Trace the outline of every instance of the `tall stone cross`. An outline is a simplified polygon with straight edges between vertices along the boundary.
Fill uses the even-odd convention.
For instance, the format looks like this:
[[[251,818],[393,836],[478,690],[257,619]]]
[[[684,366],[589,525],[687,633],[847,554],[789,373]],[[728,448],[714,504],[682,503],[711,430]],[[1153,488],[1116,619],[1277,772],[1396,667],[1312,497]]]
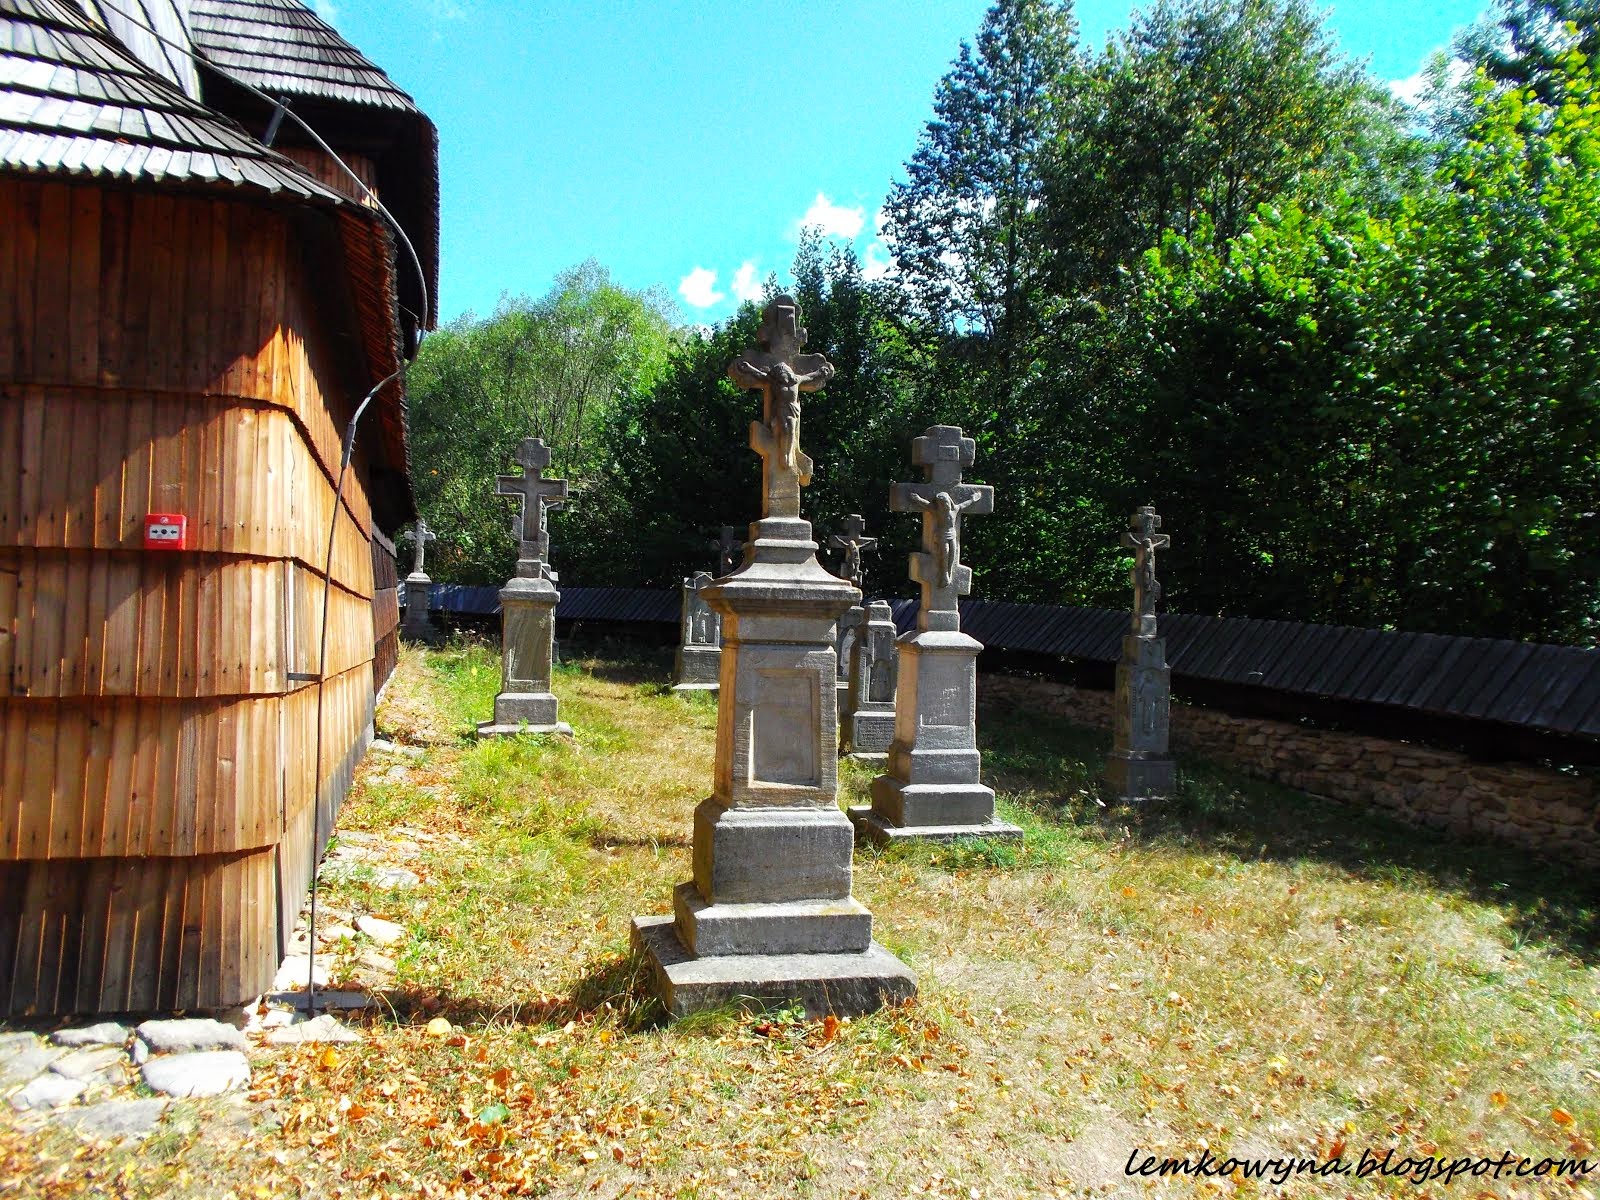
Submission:
[[[723,526],[720,530],[719,540],[712,544],[719,552],[718,578],[731,574],[737,567],[745,544],[736,526]]]
[[[862,553],[876,546],[878,539],[864,536],[865,521],[860,514],[851,514],[843,520],[843,532],[830,535],[829,545],[842,551],[842,561],[840,575],[859,588],[863,579]]]
[[[568,483],[564,480],[544,478],[542,472],[551,462],[550,448],[540,438],[526,438],[519,445],[515,458],[523,470],[521,475],[498,475],[497,495],[520,497],[515,522],[519,544],[518,575],[537,574],[537,565],[546,563],[548,556],[547,507],[564,500],[568,492]],[[527,537],[527,523],[531,516],[534,523],[535,537]],[[535,569],[530,572],[523,569],[523,563],[533,564]]]
[[[763,418],[750,427],[750,445],[763,459],[763,518],[800,518],[800,489],[810,484],[813,461],[800,450],[800,393],[820,390],[834,374],[834,368],[822,354],[800,354],[808,333],[799,323],[799,308],[794,298],[781,294],[768,303],[757,336],[757,346],[746,350],[728,369],[728,375],[740,388],[761,390],[763,397]]]
[[[436,534],[429,529],[424,518],[420,514],[410,532],[414,545],[414,558],[412,575],[424,575],[424,562],[426,545],[437,540]]]
[[[1137,509],[1129,519],[1130,530],[1121,533],[1121,545],[1134,551],[1135,562],[1131,572],[1134,594],[1132,626],[1136,634],[1154,635],[1155,607],[1161,595],[1161,589],[1155,573],[1156,551],[1170,547],[1170,536],[1158,533],[1163,523],[1153,506],[1147,505]]]
[[[925,479],[922,483],[895,483],[890,491],[891,511],[923,513],[922,550],[911,555],[910,576],[922,586],[920,623],[925,624],[929,612],[956,612],[959,597],[971,591],[971,570],[960,563],[960,524],[963,513],[982,515],[993,512],[993,488],[961,482],[961,472],[975,461],[975,442],[953,426],[936,426],[913,440],[913,462],[924,469]]]

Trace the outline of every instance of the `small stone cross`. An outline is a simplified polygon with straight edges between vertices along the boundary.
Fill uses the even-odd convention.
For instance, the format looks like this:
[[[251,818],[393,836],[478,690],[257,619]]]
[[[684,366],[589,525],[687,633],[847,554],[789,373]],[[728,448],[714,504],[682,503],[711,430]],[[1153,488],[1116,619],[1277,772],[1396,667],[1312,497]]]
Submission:
[[[728,375],[740,388],[761,390],[763,397],[763,418],[750,426],[750,445],[763,459],[763,517],[800,518],[800,489],[810,484],[813,461],[800,451],[800,393],[823,389],[835,370],[822,354],[799,354],[808,334],[800,324],[800,310],[794,298],[781,294],[768,303],[757,336],[758,346],[748,349],[728,369]]]
[[[719,568],[717,574],[719,578],[731,574],[738,566],[745,543],[739,536],[738,528],[734,526],[722,526],[718,540],[710,545],[719,552]]]
[[[923,516],[923,549],[911,556],[911,578],[922,585],[922,613],[958,610],[958,597],[971,591],[971,570],[960,563],[960,523],[963,512],[981,515],[993,512],[993,488],[961,482],[962,469],[973,464],[976,443],[954,426],[934,426],[913,441],[913,462],[924,468],[924,483],[895,483],[891,488],[890,509],[897,512],[921,512]]]
[[[1121,545],[1134,551],[1135,562],[1130,574],[1134,589],[1133,626],[1135,633],[1144,633],[1147,624],[1150,632],[1154,632],[1155,607],[1161,595],[1161,589],[1155,573],[1156,551],[1170,547],[1170,536],[1158,533],[1163,523],[1153,506],[1147,505],[1137,509],[1129,519],[1129,531],[1121,533]]]
[[[498,475],[497,495],[520,497],[514,524],[519,545],[519,574],[538,574],[537,569],[527,573],[521,569],[524,563],[536,565],[546,563],[548,555],[547,509],[567,497],[568,485],[565,480],[545,479],[541,473],[550,463],[551,455],[549,447],[539,438],[526,438],[520,444],[516,453],[516,461],[523,469],[522,475]],[[531,515],[536,533],[533,538],[527,537],[527,523]]]
[[[424,561],[426,544],[437,541],[437,535],[429,529],[424,518],[419,515],[410,532],[414,545],[414,558],[412,574],[419,575],[424,574]]]
[[[829,545],[842,550],[842,561],[840,575],[859,588],[863,579],[862,553],[876,546],[878,539],[864,536],[865,521],[860,514],[851,514],[843,520],[843,532],[830,535]]]

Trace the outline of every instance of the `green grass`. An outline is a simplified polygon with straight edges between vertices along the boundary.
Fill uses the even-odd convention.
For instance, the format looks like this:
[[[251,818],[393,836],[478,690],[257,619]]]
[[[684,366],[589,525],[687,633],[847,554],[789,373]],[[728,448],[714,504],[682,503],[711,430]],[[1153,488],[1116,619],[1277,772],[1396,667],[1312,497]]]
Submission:
[[[329,905],[384,914],[412,931],[397,952],[397,984],[355,1045],[327,1064],[309,1050],[258,1060],[258,1092],[283,1124],[229,1150],[171,1133],[160,1157],[117,1152],[69,1168],[56,1194],[102,1190],[125,1196],[511,1194],[634,1196],[1014,1196],[1146,1194],[1120,1174],[1129,1153],[1328,1154],[1335,1145],[1412,1153],[1590,1155],[1600,1121],[1600,993],[1594,893],[1587,878],[1486,845],[1458,844],[1198,761],[1184,761],[1175,800],[1136,811],[1118,808],[1099,782],[1108,739],[1057,720],[985,708],[979,715],[986,776],[1024,841],[866,848],[856,855],[855,892],[875,913],[875,935],[920,975],[915,1005],[838,1025],[731,1008],[669,1025],[626,947],[631,916],[669,911],[671,887],[688,876],[690,813],[710,787],[716,704],[670,693],[660,653],[569,661],[553,685],[578,738],[470,739],[499,685],[498,659],[485,647],[461,642],[434,653],[407,652],[378,719],[384,734],[426,748],[420,760],[370,759],[338,828],[422,834],[418,889],[390,893],[353,879],[327,889]],[[47,1140],[7,1143],[1,1180],[43,1177],[39,1157],[70,1152]],[[841,803],[865,801],[873,770],[842,763]],[[1238,1195],[1345,1195],[1302,1182],[1278,1188],[1243,1182]],[[1419,1196],[1415,1186],[1392,1179],[1367,1190]],[[509,1115],[488,1125],[473,1118],[502,1102]],[[1542,1184],[1524,1194],[1575,1195],[1566,1185]],[[435,1017],[451,1022],[450,1037],[426,1032]]]

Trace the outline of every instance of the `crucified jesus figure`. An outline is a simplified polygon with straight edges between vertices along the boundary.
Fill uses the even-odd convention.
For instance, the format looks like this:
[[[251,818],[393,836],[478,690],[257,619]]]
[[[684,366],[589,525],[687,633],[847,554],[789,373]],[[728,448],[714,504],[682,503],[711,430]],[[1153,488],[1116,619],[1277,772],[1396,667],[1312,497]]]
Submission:
[[[982,498],[977,493],[957,503],[947,491],[939,491],[931,501],[911,492],[909,498],[919,508],[932,513],[934,517],[935,539],[934,554],[939,588],[951,588],[960,559],[959,532],[959,514]]]
[[[835,372],[832,365],[824,361],[818,369],[798,376],[786,363],[780,361],[765,369],[758,367],[745,356],[730,366],[730,374],[745,387],[764,386],[770,399],[768,410],[768,424],[776,440],[779,460],[791,471],[796,472],[802,487],[810,484],[810,471],[802,469],[802,457],[799,451],[799,432],[801,411],[800,394],[802,390],[815,390],[825,385]]]

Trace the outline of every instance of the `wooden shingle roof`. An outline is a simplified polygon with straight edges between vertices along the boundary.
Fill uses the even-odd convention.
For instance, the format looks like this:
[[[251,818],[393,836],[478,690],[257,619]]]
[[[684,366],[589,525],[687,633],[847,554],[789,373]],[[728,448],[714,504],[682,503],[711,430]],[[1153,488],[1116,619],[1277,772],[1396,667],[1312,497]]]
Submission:
[[[145,66],[74,5],[63,0],[0,0],[0,169],[36,174],[179,182],[246,189],[305,200],[341,204],[341,197],[277,154],[264,147],[230,119],[215,113]]]
[[[393,84],[387,75],[299,0],[191,0],[189,23],[193,45],[209,61],[237,79],[275,95],[311,96],[414,113],[419,112],[410,97]]]

